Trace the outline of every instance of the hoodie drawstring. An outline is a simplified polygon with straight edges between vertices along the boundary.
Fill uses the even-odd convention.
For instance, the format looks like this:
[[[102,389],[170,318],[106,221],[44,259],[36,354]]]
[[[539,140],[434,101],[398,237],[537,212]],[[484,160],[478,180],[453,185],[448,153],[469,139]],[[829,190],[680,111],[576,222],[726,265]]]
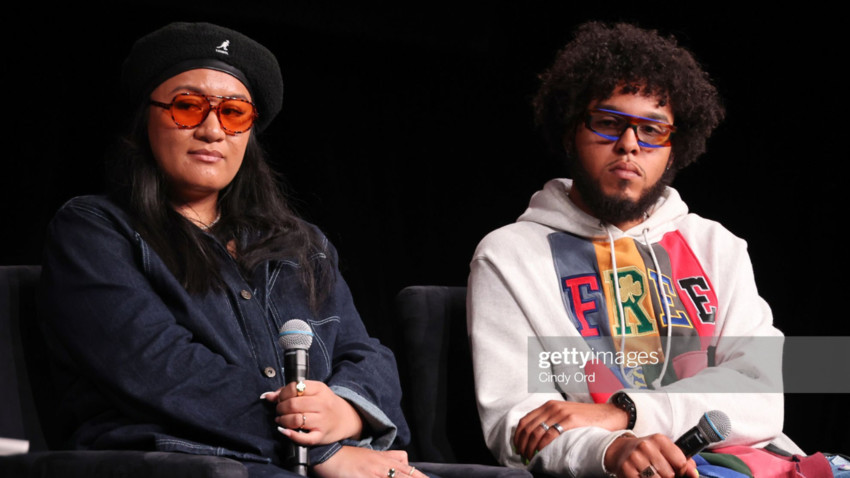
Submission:
[[[666,293],[662,283],[662,274],[659,262],[653,248],[650,243],[647,235],[648,229],[643,229],[643,235],[644,243],[648,247],[658,278],[657,282],[659,298],[664,310],[664,315],[667,319],[667,337],[663,363],[661,373],[657,379],[652,382],[653,389],[657,389],[661,387],[661,382],[666,373],[669,361],[669,354],[671,349],[672,331],[672,327]],[[620,351],[624,353],[625,349],[626,336],[625,325],[626,319],[621,299],[620,288],[613,235],[608,227],[605,227],[608,236],[613,272],[614,291],[621,323],[620,332],[621,338]],[[621,375],[626,378],[624,363],[620,363],[620,369]],[[634,388],[634,383],[630,381],[630,385]]]
[[[657,389],[661,387],[661,382],[666,373],[669,362],[669,356],[671,348],[672,332],[672,326],[669,308],[666,293],[663,286],[663,280],[661,268],[653,248],[648,239],[647,233],[649,229],[644,229],[643,232],[644,243],[649,249],[657,275],[657,285],[659,296],[664,312],[664,316],[667,321],[667,337],[664,356],[665,356],[661,372],[658,378],[652,382],[653,389]]]

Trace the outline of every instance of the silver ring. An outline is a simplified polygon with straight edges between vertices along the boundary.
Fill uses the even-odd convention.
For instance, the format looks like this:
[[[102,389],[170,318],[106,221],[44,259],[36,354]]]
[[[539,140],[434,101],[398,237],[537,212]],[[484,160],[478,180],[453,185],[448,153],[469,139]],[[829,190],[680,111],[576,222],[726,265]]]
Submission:
[[[306,424],[306,415],[302,414],[302,423],[301,428],[304,428]]]
[[[394,468],[390,468],[387,474],[388,478],[394,478],[395,476],[396,471]]]
[[[415,465],[414,467],[410,467],[412,468],[410,469],[408,474],[411,476],[413,475],[413,473],[416,469]]]
[[[540,425],[545,431],[548,431],[550,428],[550,426],[544,422],[541,422]]]
[[[551,428],[553,428],[560,434],[561,434],[565,431],[564,428],[557,423],[551,426]]]
[[[640,472],[640,477],[643,478],[649,478],[657,474],[657,471],[651,464],[644,469]]]

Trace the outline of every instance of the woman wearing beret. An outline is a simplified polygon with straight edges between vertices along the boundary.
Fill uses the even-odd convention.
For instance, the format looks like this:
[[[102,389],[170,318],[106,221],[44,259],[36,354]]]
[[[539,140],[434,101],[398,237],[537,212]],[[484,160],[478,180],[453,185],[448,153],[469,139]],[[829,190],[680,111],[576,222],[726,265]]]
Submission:
[[[311,475],[326,476],[425,476],[410,465],[403,451],[381,451],[405,442],[409,435],[400,407],[400,390],[395,363],[390,351],[368,336],[336,265],[336,253],[321,232],[289,211],[255,138],[281,109],[283,87],[280,68],[270,51],[240,33],[211,24],[168,24],[136,42],[124,65],[122,79],[128,98],[137,104],[129,130],[113,160],[113,189],[108,196],[78,197],[63,206],[49,226],[43,269],[43,327],[56,365],[59,407],[71,448],[156,450],[226,456],[242,461],[253,476],[286,476],[293,443],[307,446]],[[277,343],[279,327],[294,318],[305,321],[314,337],[309,351],[310,373],[302,391],[283,382],[283,352]]]

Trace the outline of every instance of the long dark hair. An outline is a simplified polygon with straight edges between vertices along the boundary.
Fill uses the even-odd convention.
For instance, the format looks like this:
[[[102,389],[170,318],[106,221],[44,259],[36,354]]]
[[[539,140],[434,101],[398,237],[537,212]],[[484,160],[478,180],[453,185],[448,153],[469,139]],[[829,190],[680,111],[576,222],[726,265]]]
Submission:
[[[316,310],[329,293],[334,281],[333,261],[324,238],[317,229],[299,218],[290,208],[278,185],[277,176],[267,163],[263,150],[253,133],[249,139],[241,167],[232,182],[219,193],[218,204],[222,219],[209,231],[223,246],[232,241],[235,246],[235,258],[245,278],[250,278],[255,267],[267,260],[286,259],[297,263],[301,281],[311,309]],[[124,207],[133,218],[135,227],[189,292],[202,293],[223,288],[223,281],[220,273],[221,245],[214,243],[205,233],[175,210],[168,198],[167,181],[157,166],[150,147],[147,131],[148,105],[144,104],[138,108],[129,125],[129,132],[119,140],[109,158],[109,180],[113,199]]]

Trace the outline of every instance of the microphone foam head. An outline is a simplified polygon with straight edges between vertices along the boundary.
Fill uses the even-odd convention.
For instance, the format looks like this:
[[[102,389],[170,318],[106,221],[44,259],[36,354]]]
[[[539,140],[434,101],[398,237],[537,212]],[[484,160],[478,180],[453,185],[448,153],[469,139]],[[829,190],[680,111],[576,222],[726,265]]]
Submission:
[[[299,349],[308,350],[312,343],[314,335],[310,327],[305,321],[298,319],[291,319],[283,324],[279,331],[279,343],[284,350],[293,349]]]
[[[731,423],[729,418],[724,412],[717,410],[712,410],[704,414],[701,418],[697,426],[706,438],[712,443],[724,440],[728,435],[731,430]]]

